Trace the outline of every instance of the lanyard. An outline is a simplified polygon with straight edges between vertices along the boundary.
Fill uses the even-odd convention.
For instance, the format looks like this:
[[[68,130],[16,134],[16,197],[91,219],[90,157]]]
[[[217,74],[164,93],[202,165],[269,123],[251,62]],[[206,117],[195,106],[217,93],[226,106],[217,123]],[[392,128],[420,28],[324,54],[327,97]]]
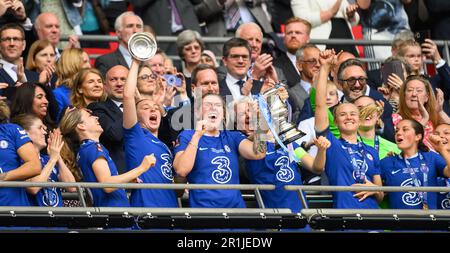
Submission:
[[[379,151],[379,136],[377,135],[375,135],[374,144],[374,148],[375,148],[378,153]],[[363,142],[364,144],[364,140],[363,139],[359,134],[358,132],[358,136],[362,143]]]
[[[341,139],[345,147],[345,149],[349,155],[351,159],[351,163],[353,167],[354,176],[355,176],[356,183],[364,184],[365,182],[365,175],[366,171],[364,170],[365,164],[366,166],[365,151],[364,145],[362,142],[358,141],[357,143],[358,149],[357,151],[353,151],[352,147],[348,144],[348,142],[343,139]],[[360,153],[362,157],[363,163],[359,166],[358,166],[356,158],[355,153]]]
[[[419,152],[418,154],[420,162],[420,169],[423,174],[423,184],[425,188],[428,184],[428,175],[429,169],[424,160],[423,155]],[[415,187],[420,187],[420,182],[414,170],[411,166],[410,162],[405,158],[404,159],[404,160],[409,172]],[[423,209],[428,209],[428,205],[427,192],[418,192],[418,194],[421,199],[423,205]]]

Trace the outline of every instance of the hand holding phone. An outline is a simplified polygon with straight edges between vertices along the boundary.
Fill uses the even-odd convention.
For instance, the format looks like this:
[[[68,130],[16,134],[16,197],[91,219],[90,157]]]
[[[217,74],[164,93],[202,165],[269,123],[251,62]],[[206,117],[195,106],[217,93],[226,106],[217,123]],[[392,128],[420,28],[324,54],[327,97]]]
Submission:
[[[389,76],[393,75],[391,74],[396,74],[403,82],[404,80],[404,74],[403,65],[401,61],[399,60],[392,60],[394,61],[387,62],[383,64],[382,69],[382,78],[383,84],[388,85],[389,80]]]

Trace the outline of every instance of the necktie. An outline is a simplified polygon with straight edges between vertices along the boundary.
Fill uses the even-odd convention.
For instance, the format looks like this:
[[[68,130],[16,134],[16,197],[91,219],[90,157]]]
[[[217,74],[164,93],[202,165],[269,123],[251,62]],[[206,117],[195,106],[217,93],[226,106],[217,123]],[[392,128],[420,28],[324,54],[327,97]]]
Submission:
[[[178,25],[182,25],[181,19],[176,5],[175,0],[168,0],[171,7],[172,13],[173,17],[174,15],[175,23]]]
[[[244,80],[240,80],[235,83],[241,88],[245,82]]]
[[[123,105],[124,104],[120,103],[119,107],[122,112],[123,112]]]
[[[226,26],[227,30],[236,30],[237,27],[241,18],[238,4],[234,1],[228,8],[226,11]]]

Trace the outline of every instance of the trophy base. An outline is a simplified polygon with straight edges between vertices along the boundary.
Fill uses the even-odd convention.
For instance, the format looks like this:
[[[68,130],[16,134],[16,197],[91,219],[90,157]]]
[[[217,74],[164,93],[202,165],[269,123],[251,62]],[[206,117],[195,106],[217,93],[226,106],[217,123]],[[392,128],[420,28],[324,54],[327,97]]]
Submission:
[[[288,131],[284,134],[280,134],[280,136],[279,136],[285,146],[301,138],[306,134],[294,128]],[[275,149],[279,149],[281,146],[277,143],[275,143]]]

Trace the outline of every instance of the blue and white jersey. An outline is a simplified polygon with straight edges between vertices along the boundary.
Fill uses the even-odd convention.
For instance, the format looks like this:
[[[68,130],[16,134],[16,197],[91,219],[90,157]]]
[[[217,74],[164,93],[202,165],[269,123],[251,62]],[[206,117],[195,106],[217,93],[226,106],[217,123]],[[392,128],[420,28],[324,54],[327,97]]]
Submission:
[[[381,162],[381,175],[385,186],[397,186],[414,187],[415,185],[409,169],[403,157],[397,155],[384,158]],[[420,186],[425,186],[424,184],[425,178],[427,182],[427,186],[437,186],[437,177],[443,175],[443,170],[446,166],[446,162],[440,155],[433,152],[421,152],[425,163],[428,168],[428,173],[423,173],[423,169],[421,167],[421,161],[418,155],[408,159],[411,169],[413,169]],[[422,200],[418,192],[389,192],[389,199],[390,207],[394,209],[423,209],[423,205]],[[428,209],[437,209],[437,192],[427,192],[427,197]]]
[[[326,138],[331,142],[331,146],[326,150],[326,158],[325,171],[328,177],[330,185],[341,186],[350,186],[357,183],[356,179],[355,170],[352,161],[351,155],[355,156],[356,164],[365,171],[365,177],[370,181],[372,181],[374,176],[380,174],[378,152],[373,148],[362,143],[362,151],[358,144],[351,144],[342,139],[337,139],[328,129],[326,133]],[[374,196],[369,197],[363,201],[361,203],[358,198],[354,197],[355,192],[333,192],[333,208],[340,208],[363,209],[370,209],[379,208],[378,204]]]
[[[292,212],[300,212],[302,205],[297,191],[288,191],[284,189],[284,185],[301,185],[302,180],[300,175],[298,166],[295,161],[290,161],[288,152],[281,148],[275,150],[275,144],[267,141],[267,147],[266,158],[259,160],[247,160],[246,162],[249,180],[253,184],[273,184],[276,186],[275,190],[267,191],[261,191],[261,195],[266,208],[290,208]],[[300,146],[296,143],[293,143],[293,150]]]
[[[29,195],[32,203],[37,206],[43,206],[52,207],[63,206],[62,194],[60,188],[56,187],[50,187],[46,188],[41,188],[41,190],[37,192],[35,196]],[[58,182],[59,170],[56,164],[52,169],[48,182]],[[42,166],[42,170],[46,165],[50,158],[48,155],[41,155],[40,159]]]
[[[98,182],[92,167],[93,164],[98,158],[103,157],[107,162],[110,170],[111,176],[117,176],[118,174],[117,169],[115,165],[108,152],[103,145],[99,143],[92,140],[84,140],[81,145],[77,157],[78,165],[80,168],[83,175],[83,180],[86,182]],[[110,193],[106,193],[103,189],[99,188],[91,188],[91,190],[93,197],[94,206],[99,207],[129,207],[129,202],[124,189],[118,189]]]
[[[3,173],[14,170],[21,166],[22,162],[20,157],[16,151],[25,144],[31,141],[29,137],[26,133],[24,129],[18,125],[14,124],[0,124],[0,173]],[[0,206],[29,206],[30,204],[26,192],[25,188],[0,188]]]
[[[195,158],[195,162],[192,170],[187,177],[188,181],[193,184],[239,184],[239,166],[238,162],[239,150],[239,145],[246,137],[241,133],[237,131],[226,131],[220,131],[219,136],[207,136],[203,135],[199,140],[197,153]],[[240,190],[189,190],[189,199],[190,207],[232,208],[244,208],[245,206]],[[175,154],[186,149],[195,131],[193,130],[184,130],[178,137],[177,143],[175,147]]]
[[[439,192],[437,198],[437,209],[450,209],[450,192]],[[450,185],[450,179],[441,177],[438,177],[437,180],[437,186],[444,187],[449,187]]]
[[[147,130],[143,128],[137,122],[131,129],[124,129],[124,145],[127,170],[131,170],[139,166],[145,156],[153,153],[156,159],[156,164],[138,177],[145,183],[173,184],[174,174],[172,166],[173,162],[173,155],[168,147],[156,137]],[[132,191],[130,199],[131,206],[136,207],[178,207],[176,195],[174,190],[148,189],[137,189]]]

